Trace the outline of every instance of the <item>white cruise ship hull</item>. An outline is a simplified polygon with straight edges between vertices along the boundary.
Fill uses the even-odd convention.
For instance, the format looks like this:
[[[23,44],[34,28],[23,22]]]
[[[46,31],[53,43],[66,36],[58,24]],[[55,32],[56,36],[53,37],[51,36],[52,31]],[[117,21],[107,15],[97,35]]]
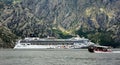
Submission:
[[[14,49],[41,49],[50,48],[54,48],[48,45],[28,45],[26,46],[15,46]]]
[[[17,45],[13,48],[16,49],[81,49],[79,48],[88,47],[84,45],[83,47],[83,45],[81,46],[68,45],[31,45],[21,46],[23,45],[19,46]]]

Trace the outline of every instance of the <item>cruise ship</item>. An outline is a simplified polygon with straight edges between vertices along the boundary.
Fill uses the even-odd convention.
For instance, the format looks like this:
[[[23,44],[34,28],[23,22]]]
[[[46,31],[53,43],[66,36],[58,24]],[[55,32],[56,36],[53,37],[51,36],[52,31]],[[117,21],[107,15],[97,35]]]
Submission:
[[[42,38],[32,37],[26,37],[28,38],[21,39],[17,41],[15,46],[14,49],[78,49],[87,47],[91,45],[95,45],[94,44],[93,42],[90,42],[90,40],[85,38],[75,37],[68,39],[57,39],[53,37]]]

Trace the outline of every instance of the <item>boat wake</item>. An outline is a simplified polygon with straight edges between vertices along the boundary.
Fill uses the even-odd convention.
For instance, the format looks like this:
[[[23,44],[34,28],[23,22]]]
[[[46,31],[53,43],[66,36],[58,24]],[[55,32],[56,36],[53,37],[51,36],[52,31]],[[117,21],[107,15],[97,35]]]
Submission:
[[[94,52],[97,53],[120,53],[120,51],[113,51],[111,52]]]
[[[120,51],[114,51],[111,53],[120,53]]]

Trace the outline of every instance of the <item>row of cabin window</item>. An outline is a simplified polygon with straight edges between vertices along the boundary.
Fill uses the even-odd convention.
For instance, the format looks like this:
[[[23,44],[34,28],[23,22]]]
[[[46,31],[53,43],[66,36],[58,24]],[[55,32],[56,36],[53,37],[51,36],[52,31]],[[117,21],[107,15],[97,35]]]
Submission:
[[[83,43],[87,41],[85,41],[22,41],[19,43]]]
[[[31,45],[73,45],[75,43],[31,43]]]

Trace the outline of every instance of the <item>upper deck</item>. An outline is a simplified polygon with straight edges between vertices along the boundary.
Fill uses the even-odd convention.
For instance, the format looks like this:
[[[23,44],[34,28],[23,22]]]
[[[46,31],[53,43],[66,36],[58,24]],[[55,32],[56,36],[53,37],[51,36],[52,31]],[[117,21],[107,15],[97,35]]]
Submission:
[[[74,38],[67,39],[63,39],[49,38],[26,38],[21,40],[20,43],[31,43],[33,45],[62,45],[60,44],[65,45],[73,45],[75,43],[82,43],[86,44],[90,41],[88,39],[76,37]]]

